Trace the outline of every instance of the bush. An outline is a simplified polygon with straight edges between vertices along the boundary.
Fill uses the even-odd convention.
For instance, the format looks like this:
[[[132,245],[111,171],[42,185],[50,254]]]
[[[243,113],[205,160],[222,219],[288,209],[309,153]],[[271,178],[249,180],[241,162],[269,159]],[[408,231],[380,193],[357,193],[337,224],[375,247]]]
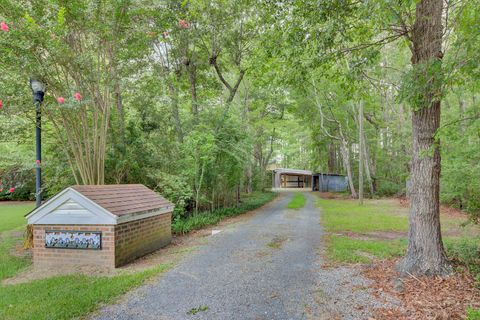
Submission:
[[[173,219],[176,220],[184,216],[188,206],[193,201],[193,192],[186,179],[180,176],[168,174],[157,170],[148,175],[154,190],[170,201],[175,204],[175,207],[173,215]]]
[[[2,177],[0,184],[0,188],[3,190],[0,193],[0,200],[13,200],[17,201],[24,200],[35,200],[35,178],[34,171],[29,168],[18,167],[14,166],[4,170],[0,170],[0,177]],[[9,189],[13,187],[15,189],[14,193],[10,193]]]
[[[403,186],[397,184],[390,181],[384,180],[378,182],[377,194],[380,196],[390,196],[399,195],[402,191],[403,193]]]
[[[445,248],[449,257],[457,264],[466,267],[469,271],[475,278],[480,286],[480,238],[472,239],[464,239],[445,239]]]
[[[187,217],[177,216],[173,219],[172,228],[172,232],[178,234],[184,234],[194,230],[196,230],[208,225],[213,225],[225,218],[235,216],[247,212],[260,207],[270,201],[275,197],[275,194],[271,192],[265,193],[254,193],[245,197],[243,202],[239,205],[235,207],[225,208],[218,209],[210,212],[205,212],[192,215]]]

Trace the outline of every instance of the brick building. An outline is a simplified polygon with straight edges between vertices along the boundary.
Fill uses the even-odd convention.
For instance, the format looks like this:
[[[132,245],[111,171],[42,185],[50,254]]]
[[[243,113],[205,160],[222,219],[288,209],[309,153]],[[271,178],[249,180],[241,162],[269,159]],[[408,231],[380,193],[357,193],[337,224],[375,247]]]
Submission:
[[[33,251],[34,267],[56,267],[61,265],[69,267],[82,266],[94,266],[102,268],[113,268],[121,266],[170,243],[171,239],[171,215],[173,211],[174,205],[143,185],[102,185],[98,186],[73,186],[62,191],[50,199],[41,206],[27,215],[28,224],[33,225],[34,246]]]

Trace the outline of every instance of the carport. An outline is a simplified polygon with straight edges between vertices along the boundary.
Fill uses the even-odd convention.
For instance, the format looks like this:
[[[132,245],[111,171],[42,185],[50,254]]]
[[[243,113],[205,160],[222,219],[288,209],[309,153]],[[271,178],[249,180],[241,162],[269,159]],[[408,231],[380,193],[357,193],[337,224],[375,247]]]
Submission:
[[[310,188],[312,179],[312,172],[307,170],[282,168],[273,169],[272,180],[272,188]]]

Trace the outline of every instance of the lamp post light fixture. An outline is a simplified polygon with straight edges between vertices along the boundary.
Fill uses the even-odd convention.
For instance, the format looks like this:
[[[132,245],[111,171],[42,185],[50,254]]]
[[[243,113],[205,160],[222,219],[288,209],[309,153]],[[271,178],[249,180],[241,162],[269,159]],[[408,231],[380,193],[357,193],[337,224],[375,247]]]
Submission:
[[[34,78],[30,78],[30,86],[32,91],[33,97],[33,101],[35,105],[36,111],[36,192],[35,196],[36,200],[36,207],[40,207],[42,199],[41,192],[41,103],[43,102],[46,86],[45,84]]]

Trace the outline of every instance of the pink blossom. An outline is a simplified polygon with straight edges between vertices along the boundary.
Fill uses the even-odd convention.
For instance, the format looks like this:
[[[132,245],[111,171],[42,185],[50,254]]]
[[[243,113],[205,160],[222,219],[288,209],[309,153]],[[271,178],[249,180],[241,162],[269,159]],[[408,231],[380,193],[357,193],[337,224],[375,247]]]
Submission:
[[[0,188],[0,193],[3,192],[3,188]]]
[[[78,92],[77,91],[74,95],[74,97],[77,101],[81,101],[82,97],[80,93]]]
[[[8,26],[5,22],[1,22],[0,24],[0,28],[3,32],[7,32],[9,31],[9,27]]]
[[[59,97],[58,96],[57,101],[59,104],[64,104],[65,100],[64,97]]]
[[[179,22],[179,27],[183,29],[188,29],[189,27],[189,23],[186,21],[182,19],[180,19]]]
[[[41,161],[37,159],[36,162],[37,165],[40,165],[41,163]]]
[[[3,107],[3,102],[4,101],[0,100],[0,111]]]
[[[9,189],[9,193],[13,193],[15,190],[15,188],[13,187]]]

